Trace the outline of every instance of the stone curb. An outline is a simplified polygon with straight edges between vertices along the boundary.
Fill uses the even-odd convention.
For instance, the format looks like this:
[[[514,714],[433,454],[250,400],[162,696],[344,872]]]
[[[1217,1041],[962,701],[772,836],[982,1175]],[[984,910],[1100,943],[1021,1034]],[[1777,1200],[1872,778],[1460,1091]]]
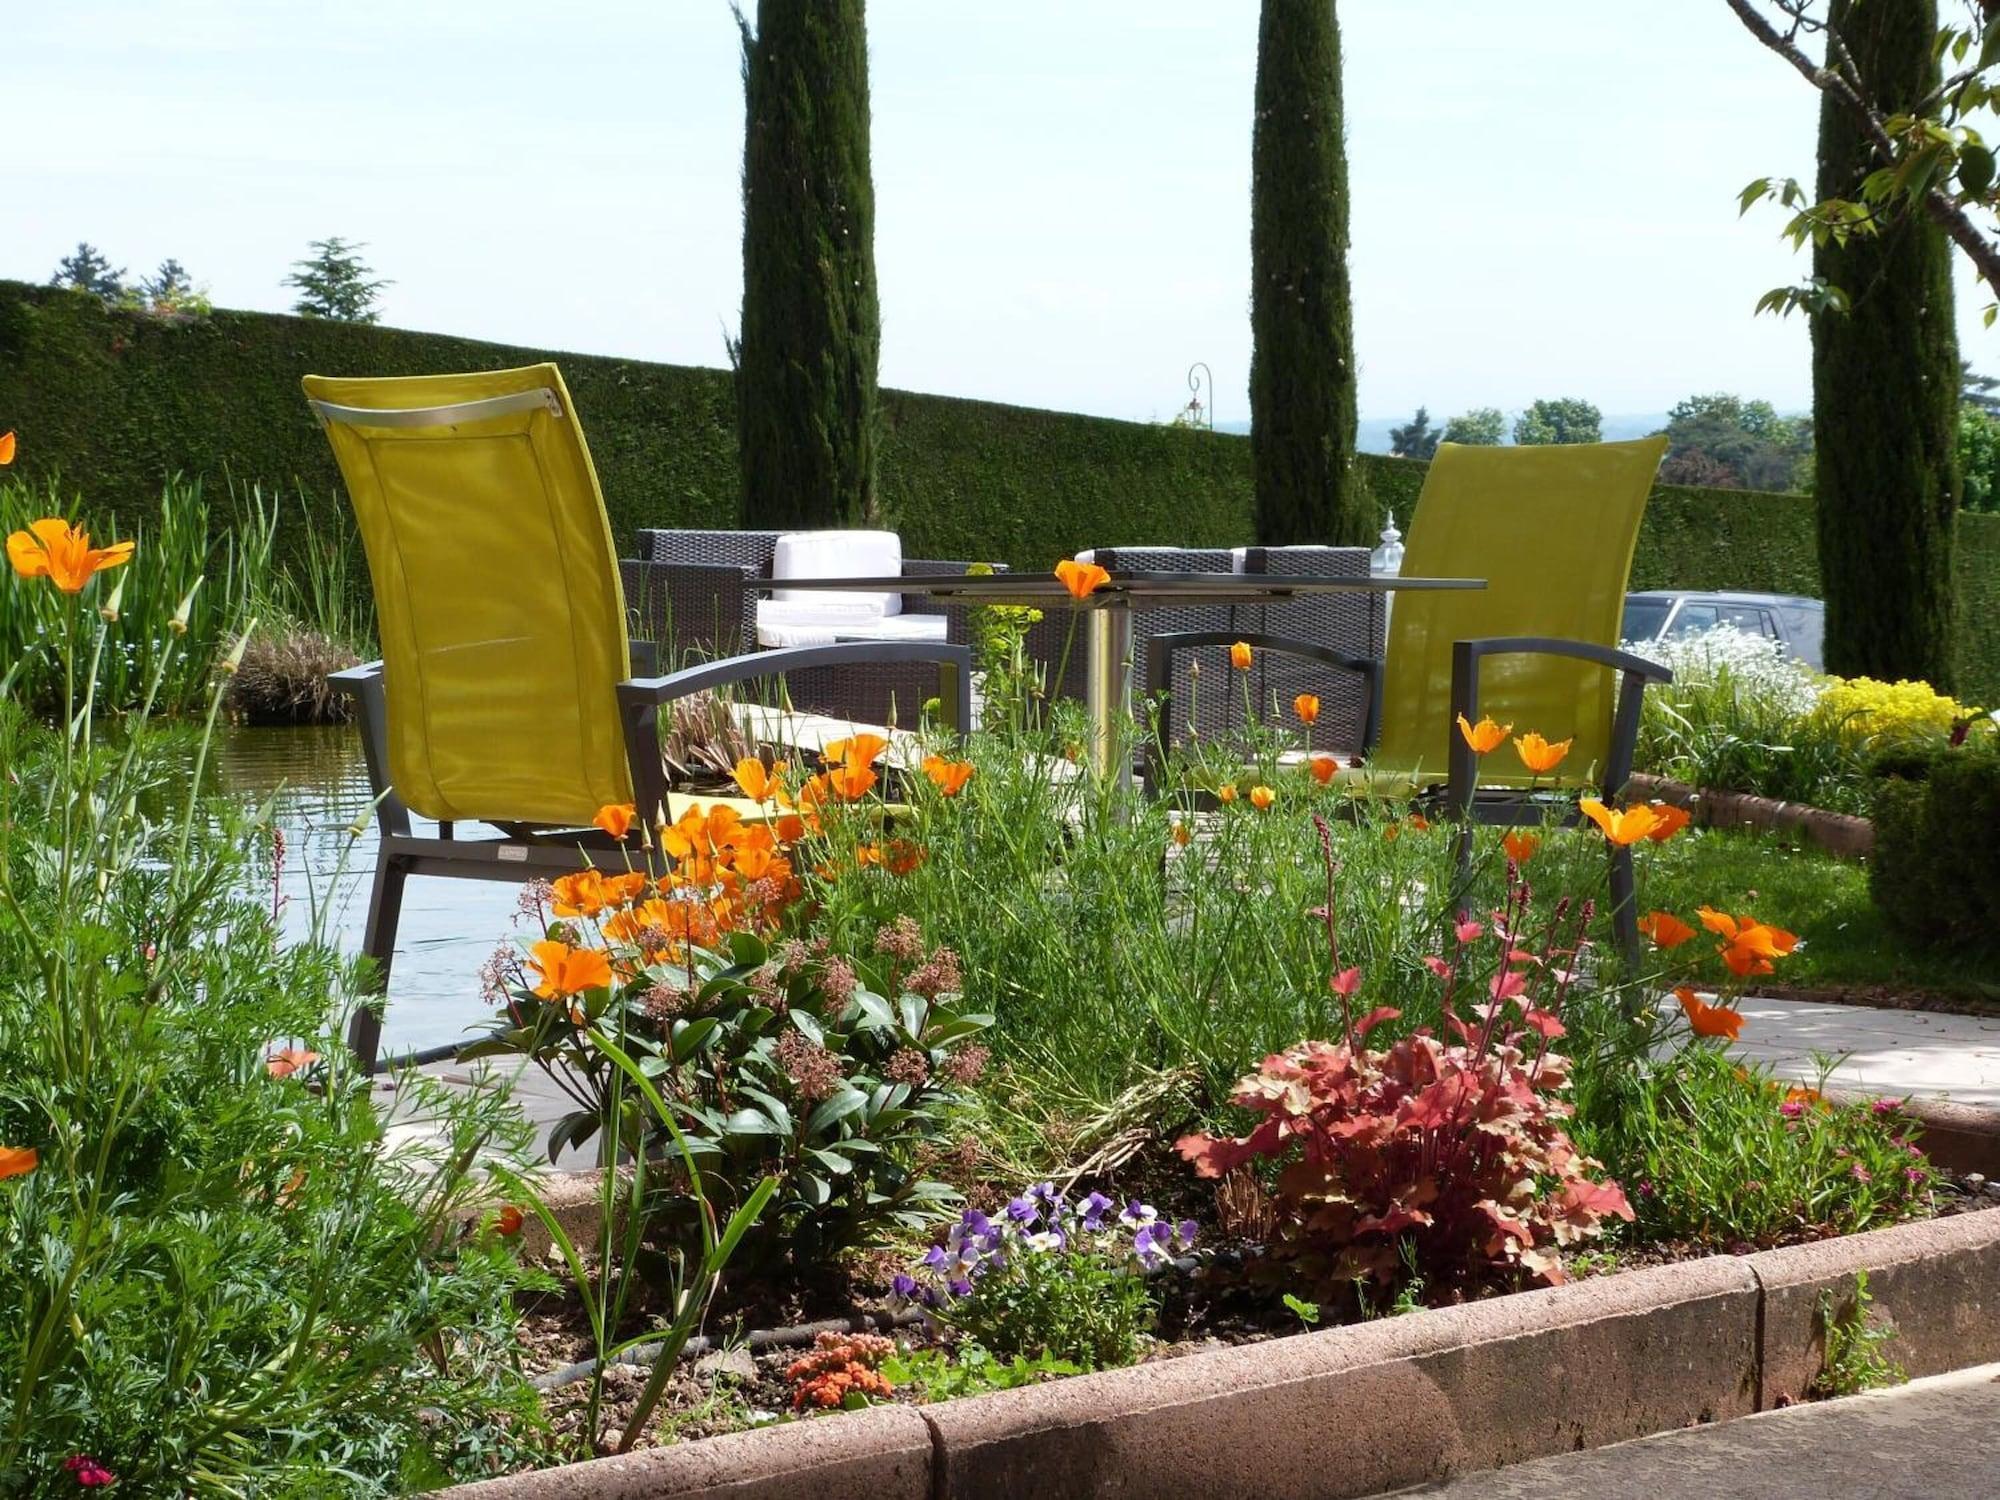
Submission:
[[[1717,828],[1743,827],[1796,833],[1827,852],[1841,858],[1863,858],[1874,849],[1874,827],[1869,819],[1750,794],[1697,788],[1681,782],[1641,773],[1631,776],[1626,789],[1634,797],[1662,800],[1692,810],[1697,826]]]
[[[1892,1326],[1895,1334],[1881,1352],[1914,1378],[2000,1359],[2000,1211],[1988,1210],[1754,1254],[1743,1261],[1760,1286],[1763,1301],[1760,1409],[1803,1398],[1824,1364],[1823,1294],[1838,1308],[1852,1300],[1858,1272],[1867,1272],[1872,1319]]]

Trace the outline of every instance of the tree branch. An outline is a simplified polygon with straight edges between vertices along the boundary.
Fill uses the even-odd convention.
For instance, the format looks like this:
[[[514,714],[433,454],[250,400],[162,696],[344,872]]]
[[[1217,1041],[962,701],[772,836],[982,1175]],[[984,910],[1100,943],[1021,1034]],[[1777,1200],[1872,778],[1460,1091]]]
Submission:
[[[1757,8],[1754,0],[1724,0],[1754,37],[1786,61],[1819,91],[1834,99],[1858,122],[1884,166],[1896,163],[1896,145],[1885,129],[1882,115],[1870,106],[1853,85],[1837,71],[1814,63],[1789,39],[1777,31]],[[1973,263],[1981,276],[1996,293],[2000,293],[2000,247],[1966,214],[1962,206],[1941,188],[1931,187],[1920,200],[1925,213]]]

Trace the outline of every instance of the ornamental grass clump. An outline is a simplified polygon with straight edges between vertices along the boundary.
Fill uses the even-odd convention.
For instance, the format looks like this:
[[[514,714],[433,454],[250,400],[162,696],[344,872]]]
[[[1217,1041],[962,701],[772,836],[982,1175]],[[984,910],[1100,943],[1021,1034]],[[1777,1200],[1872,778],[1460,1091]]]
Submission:
[[[1011,1199],[997,1216],[968,1209],[916,1265],[894,1279],[893,1293],[898,1302],[919,1302],[935,1317],[999,1359],[1058,1360],[1088,1370],[1131,1364],[1157,1314],[1157,1300],[1147,1279],[1192,1248],[1198,1232],[1193,1220],[1170,1224],[1152,1207],[1133,1198],[1120,1205],[1098,1191],[1073,1199],[1046,1181]]]

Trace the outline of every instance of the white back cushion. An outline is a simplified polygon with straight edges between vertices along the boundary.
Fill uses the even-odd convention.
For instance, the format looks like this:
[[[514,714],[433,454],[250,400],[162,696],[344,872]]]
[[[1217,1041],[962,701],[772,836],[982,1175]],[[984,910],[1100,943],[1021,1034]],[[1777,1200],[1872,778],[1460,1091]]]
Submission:
[[[787,578],[892,577],[901,574],[902,560],[900,537],[894,532],[874,530],[829,530],[780,534],[774,545],[772,576],[775,584]],[[773,598],[781,602],[861,605],[884,617],[901,612],[901,593],[783,589],[774,587]]]

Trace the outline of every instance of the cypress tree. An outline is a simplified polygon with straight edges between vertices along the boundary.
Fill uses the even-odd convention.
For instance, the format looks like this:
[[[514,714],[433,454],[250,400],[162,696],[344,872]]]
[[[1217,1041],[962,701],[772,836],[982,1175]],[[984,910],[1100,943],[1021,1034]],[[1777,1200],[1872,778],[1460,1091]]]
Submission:
[[[1260,23],[1253,138],[1251,435],[1258,539],[1266,544],[1371,542],[1369,504],[1355,464],[1356,382],[1347,251],[1349,240],[1339,32],[1334,0],[1263,0]]]
[[[1816,248],[1813,271],[1849,295],[1851,311],[1816,313],[1812,320],[1817,517],[1820,565],[1826,606],[1825,661],[1832,672],[1949,685],[1955,515],[1959,500],[1956,441],[1959,372],[1949,245],[1921,212],[1904,210],[1878,234]],[[1832,0],[1829,21],[1885,115],[1910,107],[1939,81],[1932,49],[1938,23],[1935,0]],[[1861,180],[1879,165],[1856,122],[1830,97],[1821,101],[1818,196],[1857,197]]]
[[[754,34],[740,12],[747,119],[744,162],[744,295],[735,366],[744,520],[759,527],[836,526],[875,515],[880,318],[873,250],[873,201],[864,0],[759,0]]]

